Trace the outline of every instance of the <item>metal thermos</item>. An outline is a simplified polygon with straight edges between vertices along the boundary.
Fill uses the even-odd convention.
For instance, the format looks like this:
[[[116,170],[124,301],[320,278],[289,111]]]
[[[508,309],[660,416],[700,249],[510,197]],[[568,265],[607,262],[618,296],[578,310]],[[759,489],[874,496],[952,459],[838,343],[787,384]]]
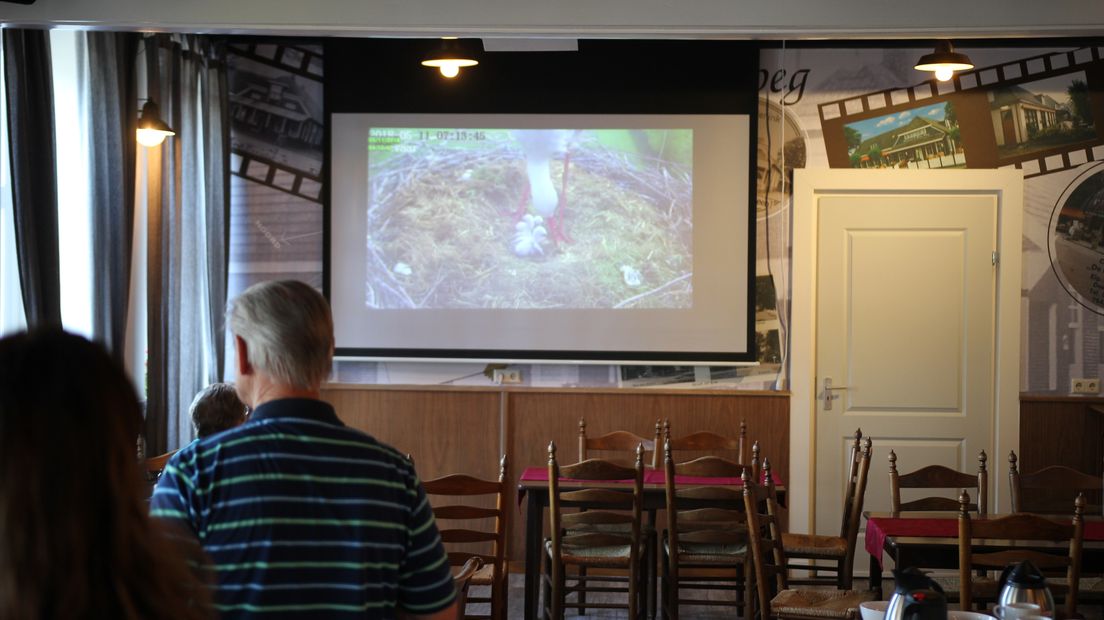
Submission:
[[[884,620],[947,620],[947,599],[940,585],[917,569],[909,568],[893,571],[896,584],[894,592],[890,598]]]
[[[1004,605],[1012,603],[1032,603],[1039,605],[1042,615],[1053,616],[1055,605],[1051,592],[1047,586],[1045,577],[1030,560],[1025,560],[1017,564],[1011,565],[1005,568],[1000,578],[1001,588],[998,598],[997,605]]]

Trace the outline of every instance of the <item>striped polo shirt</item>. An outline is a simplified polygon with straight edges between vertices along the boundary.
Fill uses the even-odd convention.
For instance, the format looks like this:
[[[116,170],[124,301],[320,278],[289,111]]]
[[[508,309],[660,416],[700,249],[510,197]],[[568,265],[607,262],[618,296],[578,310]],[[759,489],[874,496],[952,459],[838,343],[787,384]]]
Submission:
[[[213,561],[217,584],[216,605],[224,618],[260,616],[394,618],[400,609],[413,614],[427,614],[446,608],[455,598],[450,569],[424,490],[411,464],[402,454],[362,432],[344,426],[329,404],[309,399],[285,399],[262,404],[242,426],[199,440],[180,450],[168,463],[151,499],[151,515],[181,523],[194,533]]]

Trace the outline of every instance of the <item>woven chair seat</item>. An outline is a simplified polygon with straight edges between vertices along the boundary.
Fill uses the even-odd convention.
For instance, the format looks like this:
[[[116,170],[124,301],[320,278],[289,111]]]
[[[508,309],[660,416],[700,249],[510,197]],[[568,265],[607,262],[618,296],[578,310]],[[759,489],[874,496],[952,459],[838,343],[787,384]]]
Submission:
[[[739,544],[719,544],[684,542],[679,542],[679,552],[680,560],[687,564],[730,564],[743,563],[748,551],[747,543]],[[670,554],[669,540],[664,539],[663,544],[665,553]]]
[[[843,619],[855,618],[860,603],[876,599],[876,593],[834,590],[789,590],[780,591],[771,601],[771,613],[780,617],[838,618]]]
[[[474,573],[470,581],[472,585],[488,586],[494,584],[494,568],[493,564],[485,564],[484,566]]]
[[[987,576],[975,576],[972,581],[972,587],[976,596],[986,600],[995,600],[999,593],[1000,587],[999,582],[992,578]],[[948,600],[955,601],[959,600],[959,594],[961,590],[961,582],[958,576],[933,576],[932,579],[941,587],[948,598]]]
[[[797,557],[807,557],[811,556],[834,559],[844,557],[847,553],[847,541],[837,536],[830,536],[788,533],[782,533],[782,542],[787,555]]]
[[[566,564],[574,564],[588,566],[622,567],[629,564],[631,545],[589,546],[564,544],[561,553],[562,561]],[[550,540],[545,540],[545,551],[550,557],[552,553],[552,545]],[[643,557],[646,549],[645,543],[641,542],[638,551],[638,557]]]

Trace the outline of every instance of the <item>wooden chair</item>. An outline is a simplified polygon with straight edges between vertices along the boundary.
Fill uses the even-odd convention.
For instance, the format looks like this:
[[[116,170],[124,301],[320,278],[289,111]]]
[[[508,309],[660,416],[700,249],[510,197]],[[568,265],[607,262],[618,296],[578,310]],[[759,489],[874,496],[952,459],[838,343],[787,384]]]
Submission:
[[[817,576],[791,581],[796,584],[831,584],[842,590],[849,590],[852,586],[855,549],[861,521],[872,451],[872,442],[870,438],[863,440],[861,430],[856,430],[851,450],[849,472],[845,490],[841,524],[839,536],[783,533],[781,538],[787,558],[834,562],[836,566],[816,564]],[[809,565],[795,564],[788,567],[796,570],[807,569]],[[827,576],[820,576],[820,572],[828,572]]]
[[[741,421],[739,435],[734,438],[707,431],[701,431],[677,438],[672,438],[669,421],[665,420],[663,426],[663,445],[669,445],[673,453],[690,452],[698,456],[722,456],[726,452],[730,452],[734,462],[751,466],[754,475],[758,475],[760,471],[760,447],[758,441],[753,442],[750,461],[744,459],[747,454],[745,450],[747,438],[747,428],[746,421]]]
[[[746,466],[720,457],[707,456],[675,464],[669,442],[665,446],[664,466],[668,525],[661,546],[662,566],[663,616],[678,620],[680,603],[709,606],[744,606],[744,618],[751,618],[751,569],[749,561],[746,519],[743,509],[742,490],[736,486],[704,483],[683,484],[678,482],[677,476],[739,479]],[[692,598],[680,598],[680,587],[687,587],[697,590],[719,590],[736,592],[735,600]]]
[[[158,479],[167,463],[176,452],[175,450],[153,457],[147,458],[144,463],[146,475],[146,480],[150,482],[156,482]]]
[[[752,560],[755,571],[755,598],[760,620],[793,618],[806,620],[830,618],[840,620],[853,620],[862,601],[874,600],[877,593],[822,589],[810,590],[789,588],[786,554],[782,542],[776,494],[770,475],[769,461],[764,459],[764,484],[758,485],[747,471],[743,474],[744,498]]]
[[[559,620],[563,618],[565,608],[627,608],[629,618],[637,620],[644,610],[645,577],[653,576],[643,560],[647,556],[642,531],[644,448],[638,445],[634,467],[625,467],[605,460],[591,459],[561,467],[557,464],[555,443],[549,443],[549,505],[551,536],[545,541],[544,569],[542,573],[543,617]],[[625,592],[628,600],[623,604],[600,601],[567,601],[571,592],[581,596],[586,592]],[[627,572],[627,576],[580,574],[580,568],[618,569]],[[595,484],[586,488],[560,489],[560,476]],[[619,484],[620,490],[608,482],[632,480],[632,485]],[[588,510],[571,513],[563,512],[568,507],[584,508]]]
[[[941,465],[930,465],[906,474],[898,474],[896,453],[891,450],[889,456],[890,472],[891,508],[893,512],[918,511],[954,511],[959,509],[957,500],[951,497],[931,496],[905,502],[901,502],[901,489],[955,489],[972,488],[976,490],[978,501],[970,507],[976,510],[979,516],[987,515],[987,490],[988,486],[987,455],[983,449],[978,454],[979,467],[976,475],[960,472]]]
[[[500,460],[498,480],[485,480],[462,474],[454,474],[423,482],[424,489],[429,496],[435,517],[439,523],[441,539],[448,551],[449,561],[452,566],[465,566],[473,558],[479,558],[481,567],[471,578],[471,585],[489,587],[488,596],[472,596],[467,599],[469,603],[490,603],[490,614],[465,614],[463,618],[490,618],[494,620],[505,620],[507,615],[508,585],[508,571],[506,555],[508,516],[511,511],[506,502],[507,480],[507,458],[504,454]],[[494,496],[494,507],[472,505],[467,499]]]
[[[596,456],[592,452],[620,452],[625,453],[626,457],[610,459],[631,466],[637,445],[643,445],[644,451],[652,453],[652,468],[658,467],[659,459],[655,449],[660,445],[661,431],[661,425],[660,420],[656,419],[653,438],[648,439],[627,431],[618,430],[596,437],[588,437],[585,419],[580,418],[578,425],[578,461],[582,462]]]
[[[459,572],[455,574],[453,579],[455,588],[457,593],[456,597],[457,607],[461,614],[466,607],[472,578],[483,565],[482,560],[477,556],[473,556],[467,560]]]
[[[963,490],[959,499],[959,577],[961,585],[961,608],[965,611],[971,610],[978,599],[995,600],[999,584],[992,580],[986,580],[984,589],[977,586],[973,569],[1000,570],[1015,562],[1029,560],[1042,570],[1064,569],[1066,586],[1065,607],[1066,618],[1076,618],[1084,526],[1083,515],[1085,500],[1080,494],[1074,502],[1072,523],[1063,523],[1044,517],[1027,513],[1018,513],[991,519],[972,519],[968,492]],[[1058,555],[1025,548],[1032,541],[1068,541],[1068,555]],[[1015,545],[992,551],[993,539],[1010,539],[1010,543]],[[974,551],[975,539],[988,539],[986,552]]]
[[[1012,508],[1013,512],[1029,512],[1041,514],[1064,514],[1068,512],[1069,498],[1080,492],[1092,493],[1099,495],[1104,488],[1104,476],[1088,474],[1065,466],[1050,466],[1031,473],[1021,473],[1018,468],[1018,460],[1015,451],[1010,451],[1008,459],[1010,464],[1009,477]],[[1086,503],[1085,510],[1086,514],[1102,514],[1104,510],[1100,504],[1090,505]],[[1030,499],[1026,502],[1024,490],[1030,490]]]

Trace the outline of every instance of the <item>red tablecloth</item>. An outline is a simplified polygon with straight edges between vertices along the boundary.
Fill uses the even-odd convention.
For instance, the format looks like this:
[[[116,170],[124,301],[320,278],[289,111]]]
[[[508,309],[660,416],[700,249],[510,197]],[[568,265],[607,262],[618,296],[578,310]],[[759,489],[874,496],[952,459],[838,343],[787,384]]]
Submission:
[[[957,517],[937,518],[901,518],[875,517],[867,520],[865,540],[865,548],[868,553],[882,561],[885,539],[889,536],[902,536],[944,538],[958,538]],[[1085,521],[1084,540],[1100,541],[1104,539],[1104,521]]]

